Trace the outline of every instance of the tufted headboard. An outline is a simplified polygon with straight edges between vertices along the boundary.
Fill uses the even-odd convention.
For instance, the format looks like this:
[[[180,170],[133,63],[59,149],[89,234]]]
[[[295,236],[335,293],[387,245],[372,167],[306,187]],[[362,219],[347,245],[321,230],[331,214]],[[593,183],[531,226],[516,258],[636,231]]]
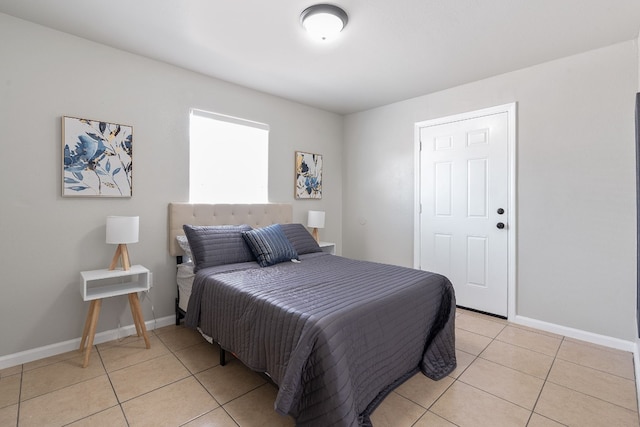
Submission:
[[[181,256],[183,252],[176,242],[176,235],[184,235],[183,224],[198,225],[238,225],[247,224],[255,228],[262,227],[277,223],[292,223],[292,204],[205,204],[177,203],[169,203],[169,222],[168,230],[169,242],[169,251],[172,256]]]

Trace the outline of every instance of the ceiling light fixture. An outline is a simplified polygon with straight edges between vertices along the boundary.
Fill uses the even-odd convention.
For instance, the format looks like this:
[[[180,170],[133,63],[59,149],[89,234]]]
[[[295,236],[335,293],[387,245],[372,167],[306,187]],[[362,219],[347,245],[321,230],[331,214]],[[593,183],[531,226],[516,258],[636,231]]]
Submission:
[[[325,41],[331,39],[338,35],[347,24],[348,20],[348,15],[343,9],[337,6],[329,4],[316,4],[307,8],[301,13],[300,20],[302,25],[309,33],[312,37]]]

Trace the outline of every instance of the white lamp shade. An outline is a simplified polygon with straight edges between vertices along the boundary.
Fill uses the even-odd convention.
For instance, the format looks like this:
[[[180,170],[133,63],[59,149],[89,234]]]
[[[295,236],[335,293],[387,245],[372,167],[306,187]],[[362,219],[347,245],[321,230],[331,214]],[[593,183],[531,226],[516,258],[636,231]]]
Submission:
[[[138,242],[139,234],[139,216],[108,216],[106,224],[106,244],[125,244]]]
[[[308,219],[307,226],[311,228],[324,228],[325,224],[325,212],[323,211],[309,211],[308,214]]]

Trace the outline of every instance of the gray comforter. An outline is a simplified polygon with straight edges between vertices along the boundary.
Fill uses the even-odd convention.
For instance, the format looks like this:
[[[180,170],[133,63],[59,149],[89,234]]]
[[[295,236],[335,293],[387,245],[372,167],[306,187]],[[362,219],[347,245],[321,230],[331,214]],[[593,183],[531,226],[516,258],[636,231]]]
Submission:
[[[186,317],[187,327],[198,327],[227,350],[231,351],[251,369],[268,373],[279,388],[274,408],[280,413],[293,415],[298,426],[370,426],[369,415],[388,393],[419,370],[436,381],[451,372],[456,366],[454,338],[455,299],[452,285],[444,276],[408,268],[354,260],[326,254],[315,253],[301,256],[301,263],[288,262],[260,269],[255,262],[203,269],[196,274]]]

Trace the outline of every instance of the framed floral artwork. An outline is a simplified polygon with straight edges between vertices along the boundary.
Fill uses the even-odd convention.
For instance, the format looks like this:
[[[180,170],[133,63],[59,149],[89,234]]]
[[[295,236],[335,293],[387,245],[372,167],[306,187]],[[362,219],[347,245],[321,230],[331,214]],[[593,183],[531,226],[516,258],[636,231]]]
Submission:
[[[62,195],[66,197],[132,197],[132,166],[133,130],[131,126],[100,121],[69,117],[64,116],[62,120],[63,172]]]
[[[295,151],[295,199],[322,199],[322,155],[307,152]]]

